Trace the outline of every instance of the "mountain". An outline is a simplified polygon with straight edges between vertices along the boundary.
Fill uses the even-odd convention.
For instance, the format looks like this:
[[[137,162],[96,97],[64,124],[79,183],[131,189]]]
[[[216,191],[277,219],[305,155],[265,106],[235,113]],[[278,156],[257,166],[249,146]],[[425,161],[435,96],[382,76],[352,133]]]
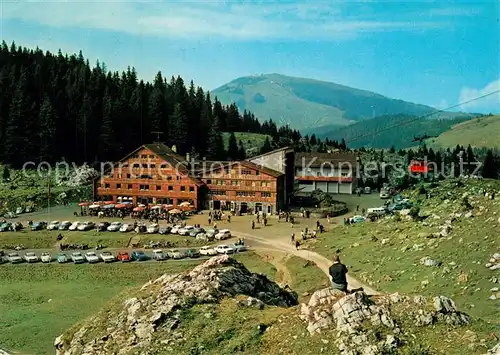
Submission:
[[[430,140],[428,145],[442,148],[454,147],[458,144],[465,146],[471,145],[472,147],[479,148],[500,148],[500,115],[491,116],[479,117],[453,126],[448,130],[439,135],[438,137]]]
[[[272,119],[279,125],[289,124],[291,128],[302,129],[309,129],[327,126],[331,128],[346,126],[356,122],[383,115],[404,114],[420,116],[439,112],[435,108],[386,97],[382,95],[368,91],[357,89],[334,83],[304,78],[293,77],[277,74],[264,74],[262,75],[241,77],[212,91],[210,95],[215,96],[224,104],[236,103],[240,110],[249,110],[261,119]],[[449,118],[458,115],[453,113],[443,112],[436,115],[432,118]]]
[[[415,136],[426,134],[430,136],[437,136],[450,129],[455,125],[470,119],[466,117],[433,120],[427,119],[421,119],[417,116],[401,115],[389,115],[387,116],[382,116],[356,123],[352,125],[338,129],[315,134],[319,138],[327,138],[335,140],[345,139],[349,148],[358,148],[362,146],[376,148],[389,148],[393,146],[397,149],[411,147],[419,143],[412,142]],[[462,140],[455,140],[454,146],[458,143],[462,144]]]

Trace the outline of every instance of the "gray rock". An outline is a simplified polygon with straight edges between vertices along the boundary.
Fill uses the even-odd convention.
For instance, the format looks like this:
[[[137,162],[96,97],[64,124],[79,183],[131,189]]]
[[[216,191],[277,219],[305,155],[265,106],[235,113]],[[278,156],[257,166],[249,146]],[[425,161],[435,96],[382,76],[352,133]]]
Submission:
[[[492,348],[488,350],[487,354],[484,355],[500,355],[500,343],[499,343],[497,344]]]

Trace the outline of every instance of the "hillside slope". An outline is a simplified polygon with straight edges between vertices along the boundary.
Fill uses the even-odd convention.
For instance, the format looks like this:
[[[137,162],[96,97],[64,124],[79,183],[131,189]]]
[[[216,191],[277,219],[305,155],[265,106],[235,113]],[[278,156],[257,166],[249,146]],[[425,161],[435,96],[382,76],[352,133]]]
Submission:
[[[434,108],[390,98],[368,91],[352,88],[334,83],[304,78],[291,77],[278,74],[265,74],[256,76],[241,77],[212,91],[212,95],[217,96],[222,103],[227,104],[235,102],[241,110],[248,109],[261,119],[272,119],[280,125],[289,124],[292,128],[301,129],[325,126],[341,127],[359,121],[382,115],[401,114],[401,113],[419,116],[437,112]],[[437,114],[432,118],[446,118],[453,117],[457,114],[444,112]]]
[[[500,148],[500,115],[492,116],[478,118],[452,126],[450,129],[444,132],[436,138],[429,141],[429,145],[441,148],[455,147],[458,144],[465,146],[471,145],[472,147],[485,148]]]
[[[468,118],[442,119],[435,120],[425,119],[419,119],[413,116],[399,115],[394,115],[390,116],[383,116],[368,120],[356,123],[352,125],[335,130],[316,133],[316,136],[320,138],[328,138],[338,140],[344,138],[350,148],[358,148],[362,146],[376,148],[389,148],[393,145],[396,149],[412,147],[417,143],[413,142],[414,136],[426,134],[430,136],[436,136],[448,130],[453,126],[468,120]],[[454,147],[460,140],[455,139]]]

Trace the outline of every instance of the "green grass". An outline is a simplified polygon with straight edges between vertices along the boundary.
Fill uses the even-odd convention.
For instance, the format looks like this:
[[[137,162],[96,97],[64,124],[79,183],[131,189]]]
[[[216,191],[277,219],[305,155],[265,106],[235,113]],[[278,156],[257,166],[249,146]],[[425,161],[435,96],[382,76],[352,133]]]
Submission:
[[[433,228],[417,222],[404,220],[399,222],[387,218],[377,223],[366,223],[347,227],[340,226],[307,243],[312,249],[326,256],[332,255],[337,249],[341,249],[342,260],[349,268],[349,272],[355,277],[381,291],[408,294],[422,294],[430,296],[442,295],[452,298],[461,310],[475,317],[500,324],[500,312],[497,301],[487,299],[492,294],[489,290],[495,286],[490,280],[495,274],[484,266],[495,252],[500,249],[500,241],[497,234],[495,223],[500,213],[500,201],[478,197],[471,200],[478,206],[483,206],[483,213],[476,207],[474,212],[476,216],[470,219],[462,218],[453,223],[453,230],[449,237],[434,239],[427,238],[421,233],[438,231],[451,212],[461,210],[460,201],[461,194],[474,188],[470,186],[459,188],[448,182],[442,184],[442,193],[433,189],[434,198],[421,201],[422,214],[436,213],[442,217],[438,220],[429,219],[426,224],[433,224]],[[443,263],[441,267],[428,267],[420,264],[420,259],[427,256]],[[468,280],[463,283],[457,281],[462,272],[467,274]],[[413,250],[414,244],[424,244],[424,250]],[[490,185],[499,183],[485,180],[476,184]],[[428,281],[427,286],[422,286],[423,281]],[[387,239],[386,243],[382,245],[382,239]],[[445,199],[450,199],[450,203],[445,203]],[[451,200],[453,196],[457,197],[456,201]]]
[[[203,246],[206,242],[190,237],[175,235],[161,235],[137,234],[133,232],[126,233],[114,232],[104,232],[88,231],[84,232],[78,231],[50,231],[46,230],[36,231],[31,231],[27,230],[15,232],[4,232],[0,233],[0,249],[4,248],[9,245],[17,245],[21,244],[28,248],[44,249],[53,248],[60,244],[55,240],[60,232],[64,237],[63,243],[78,244],[87,244],[91,247],[101,244],[109,248],[123,248],[127,247],[130,239],[137,236],[141,238],[139,242],[140,246],[149,243],[149,241],[169,241],[176,247]]]
[[[234,132],[237,143],[241,140],[246,151],[253,150],[259,151],[259,150],[263,145],[265,141],[266,137],[267,137],[271,140],[270,136],[263,134],[254,133],[240,132]],[[224,145],[226,150],[228,149],[230,133],[224,131],[223,135]]]
[[[436,138],[429,141],[428,145],[432,147],[443,148],[454,148],[458,143],[466,148],[469,144],[473,147],[482,148],[500,148],[500,116],[495,116],[476,118],[471,120],[454,126],[449,130],[443,133]]]
[[[143,263],[80,265],[64,264],[13,265],[5,264],[0,266],[0,279],[2,283],[0,290],[0,343],[4,348],[28,354],[46,354],[53,353],[53,342],[56,337],[80,321],[96,313],[110,301],[126,290],[141,286],[148,281],[166,273],[176,273],[191,269],[202,261],[190,260],[177,262],[169,261],[161,263]],[[264,273],[271,278],[275,277],[276,271],[273,266],[265,262],[253,252],[238,254],[235,258],[244,264],[250,271]]]
[[[289,286],[300,295],[305,294],[311,294],[315,291],[324,287],[328,287],[329,285],[328,279],[324,272],[313,264],[298,257],[294,256],[286,261],[286,266],[292,276],[292,284]]]

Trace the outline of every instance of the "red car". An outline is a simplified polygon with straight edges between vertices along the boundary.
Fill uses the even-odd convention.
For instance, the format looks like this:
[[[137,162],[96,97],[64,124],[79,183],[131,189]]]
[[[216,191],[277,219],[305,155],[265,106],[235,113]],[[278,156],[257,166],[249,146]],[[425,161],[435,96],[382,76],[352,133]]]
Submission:
[[[119,252],[117,255],[117,260],[122,262],[126,262],[131,261],[131,259],[128,253],[126,252]]]

